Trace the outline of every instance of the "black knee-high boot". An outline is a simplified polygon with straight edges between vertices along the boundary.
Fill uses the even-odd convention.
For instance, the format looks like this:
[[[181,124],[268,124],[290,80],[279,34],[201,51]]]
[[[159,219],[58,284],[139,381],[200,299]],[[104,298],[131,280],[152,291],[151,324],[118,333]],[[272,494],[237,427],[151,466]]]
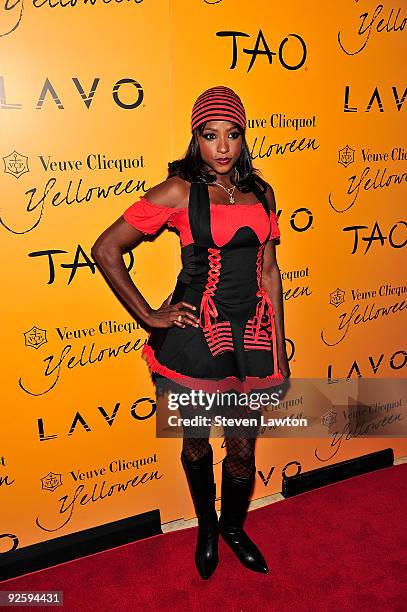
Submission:
[[[268,566],[262,554],[258,548],[243,530],[243,526],[247,513],[255,478],[255,466],[253,466],[253,472],[249,478],[241,478],[230,475],[225,468],[224,462],[222,468],[221,511],[219,522],[220,533],[225,541],[237,556],[241,563],[251,570],[264,573],[268,573]]]
[[[214,480],[213,463],[213,451],[211,446],[209,452],[199,460],[193,461],[188,460],[182,450],[181,458],[187,477],[198,520],[198,530],[195,555],[195,563],[201,577],[205,579],[209,578],[216,569],[218,562],[218,539],[219,535],[217,514],[215,509],[216,487]]]

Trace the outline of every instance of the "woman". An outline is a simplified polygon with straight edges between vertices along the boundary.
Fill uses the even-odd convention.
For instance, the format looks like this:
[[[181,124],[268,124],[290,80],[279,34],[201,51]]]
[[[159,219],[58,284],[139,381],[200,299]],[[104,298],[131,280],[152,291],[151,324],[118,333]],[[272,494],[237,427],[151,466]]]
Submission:
[[[230,88],[219,86],[207,90],[198,97],[192,111],[192,138],[184,158],[170,164],[168,179],[154,187],[124,212],[97,240],[92,248],[92,255],[114,288],[137,316],[152,329],[142,353],[151,370],[157,396],[165,391],[192,389],[207,392],[250,392],[274,388],[290,376],[284,338],[284,325],[281,277],[276,258],[274,239],[280,235],[273,190],[253,169],[245,136],[246,120],[245,109],[239,96]],[[243,529],[255,477],[254,445],[256,433],[225,431],[226,455],[222,465],[221,511],[219,521],[215,509],[215,490],[212,447],[209,443],[210,426],[197,429],[185,427],[181,457],[198,517],[198,530],[195,557],[196,566],[202,578],[208,578],[217,567],[219,533],[245,566],[257,572],[268,572],[267,564],[261,552]],[[181,241],[182,268],[172,295],[156,310],[151,307],[134,284],[124,264],[122,253],[138,244],[146,234],[153,234],[165,224],[178,230]],[[230,415],[243,412],[236,401],[228,410]],[[193,412],[192,406],[179,408],[183,416]]]

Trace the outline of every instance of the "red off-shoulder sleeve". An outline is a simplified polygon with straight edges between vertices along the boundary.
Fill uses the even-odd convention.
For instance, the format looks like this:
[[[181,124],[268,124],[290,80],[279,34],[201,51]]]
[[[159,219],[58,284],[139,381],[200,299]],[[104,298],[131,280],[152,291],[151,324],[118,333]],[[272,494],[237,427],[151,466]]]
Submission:
[[[278,217],[276,213],[273,212],[275,211],[270,210],[270,217],[271,229],[269,237],[269,240],[280,237],[280,229],[278,223]]]
[[[170,222],[171,224],[171,219],[179,210],[173,208],[152,203],[143,196],[142,197],[125,210],[123,214],[124,219],[135,228],[146,234],[155,234],[161,227]]]

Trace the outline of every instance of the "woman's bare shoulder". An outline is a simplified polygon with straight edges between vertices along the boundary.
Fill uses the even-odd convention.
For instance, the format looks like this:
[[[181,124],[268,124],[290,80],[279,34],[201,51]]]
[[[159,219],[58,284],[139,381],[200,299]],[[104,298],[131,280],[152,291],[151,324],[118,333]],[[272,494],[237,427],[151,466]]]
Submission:
[[[173,176],[158,184],[147,191],[144,197],[151,203],[172,208],[184,208],[188,206],[190,183],[177,176]]]

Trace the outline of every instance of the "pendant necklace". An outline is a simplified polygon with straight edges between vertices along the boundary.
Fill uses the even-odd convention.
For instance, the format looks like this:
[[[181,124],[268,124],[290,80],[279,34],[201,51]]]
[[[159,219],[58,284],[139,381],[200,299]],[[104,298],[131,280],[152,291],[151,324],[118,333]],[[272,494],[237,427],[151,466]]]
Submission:
[[[232,204],[236,203],[235,202],[235,198],[234,200],[233,194],[236,188],[236,185],[230,188],[227,188],[221,184],[215,181],[214,182],[213,184],[215,184],[219,186],[227,192],[229,196],[230,202]]]

